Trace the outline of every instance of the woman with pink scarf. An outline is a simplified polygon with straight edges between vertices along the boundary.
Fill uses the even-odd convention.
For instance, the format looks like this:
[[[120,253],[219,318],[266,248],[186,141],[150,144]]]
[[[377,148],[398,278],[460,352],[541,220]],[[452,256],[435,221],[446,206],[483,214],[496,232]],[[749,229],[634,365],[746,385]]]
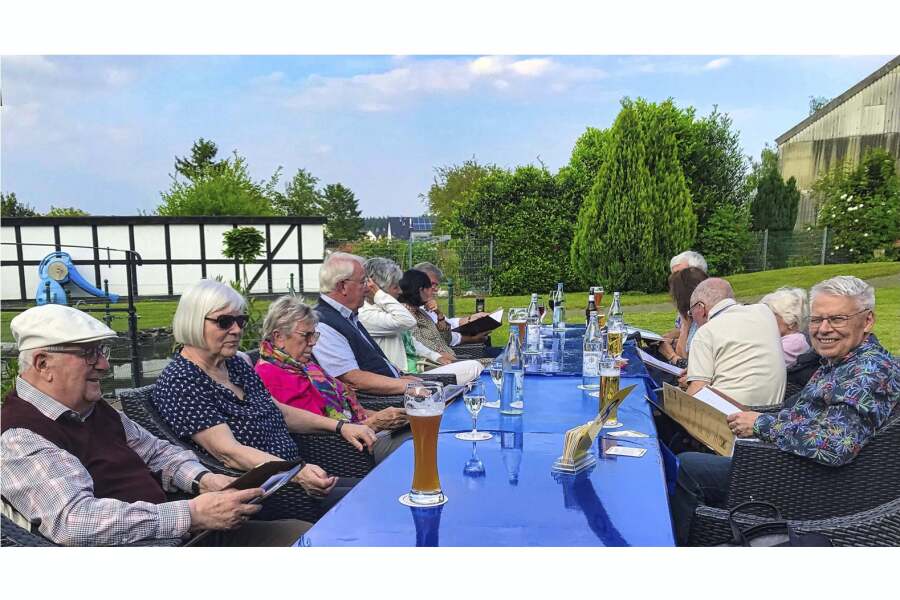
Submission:
[[[404,409],[391,407],[380,411],[367,410],[359,404],[354,391],[326,372],[312,360],[312,350],[320,335],[315,331],[318,319],[314,311],[297,297],[284,296],[271,303],[263,324],[263,337],[260,347],[260,357],[255,369],[272,396],[281,403],[341,421],[367,425],[376,432],[377,440],[374,446],[375,461],[379,462],[410,436]]]

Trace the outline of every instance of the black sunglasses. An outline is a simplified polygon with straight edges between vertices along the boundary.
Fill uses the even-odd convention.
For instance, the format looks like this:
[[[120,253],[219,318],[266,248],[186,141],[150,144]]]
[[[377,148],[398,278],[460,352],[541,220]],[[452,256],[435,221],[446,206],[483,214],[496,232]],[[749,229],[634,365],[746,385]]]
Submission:
[[[225,330],[229,330],[235,322],[241,330],[244,328],[248,320],[248,315],[245,314],[241,315],[221,315],[216,318],[205,317],[205,320],[215,322],[220,329]]]

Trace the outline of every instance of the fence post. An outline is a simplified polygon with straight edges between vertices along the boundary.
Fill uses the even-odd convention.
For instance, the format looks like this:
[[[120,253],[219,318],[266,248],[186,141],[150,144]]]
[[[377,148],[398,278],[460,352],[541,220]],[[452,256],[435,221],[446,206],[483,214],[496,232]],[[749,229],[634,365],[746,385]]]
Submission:
[[[448,314],[450,318],[455,318],[454,288],[454,283],[452,279],[447,279],[448,295]]]
[[[489,241],[489,261],[488,284],[488,295],[492,295],[492,283],[493,261],[493,252],[494,240],[493,235]]]
[[[828,227],[827,224],[823,230],[821,250],[820,259],[820,265],[824,265],[826,256],[827,240]]]
[[[412,269],[413,265],[413,241],[411,233],[408,242],[408,269]]]
[[[763,248],[763,260],[762,269],[763,271],[767,270],[767,258],[768,236],[768,229],[764,229]]]

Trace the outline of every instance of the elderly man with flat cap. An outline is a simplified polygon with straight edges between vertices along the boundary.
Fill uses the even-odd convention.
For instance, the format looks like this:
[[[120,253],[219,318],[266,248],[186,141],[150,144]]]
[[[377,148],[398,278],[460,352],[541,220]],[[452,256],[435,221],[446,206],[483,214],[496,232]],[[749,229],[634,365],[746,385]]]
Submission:
[[[2,495],[14,508],[32,522],[39,522],[39,533],[60,545],[118,545],[156,539],[185,538],[194,531],[215,530],[215,534],[205,539],[215,544],[240,545],[290,545],[310,524],[300,521],[245,522],[260,506],[249,502],[261,494],[261,489],[221,491],[233,478],[207,472],[192,452],[160,440],[103,401],[100,381],[109,367],[109,340],[117,335],[104,324],[82,312],[66,306],[50,304],[31,308],[11,320],[11,329],[19,349],[19,376],[2,409]],[[168,502],[164,490],[181,490],[200,494],[189,500]]]

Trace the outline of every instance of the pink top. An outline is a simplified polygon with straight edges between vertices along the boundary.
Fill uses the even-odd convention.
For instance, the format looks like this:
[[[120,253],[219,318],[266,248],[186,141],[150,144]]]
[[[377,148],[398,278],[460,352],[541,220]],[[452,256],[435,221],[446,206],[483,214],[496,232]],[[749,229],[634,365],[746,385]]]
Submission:
[[[317,414],[325,416],[325,409],[326,401],[319,392],[306,377],[300,377],[271,363],[260,361],[254,366],[256,371],[273,397],[281,403]]]
[[[802,333],[796,332],[782,337],[781,339],[785,363],[788,368],[794,365],[797,361],[798,356],[809,350],[810,346],[805,337]]]

